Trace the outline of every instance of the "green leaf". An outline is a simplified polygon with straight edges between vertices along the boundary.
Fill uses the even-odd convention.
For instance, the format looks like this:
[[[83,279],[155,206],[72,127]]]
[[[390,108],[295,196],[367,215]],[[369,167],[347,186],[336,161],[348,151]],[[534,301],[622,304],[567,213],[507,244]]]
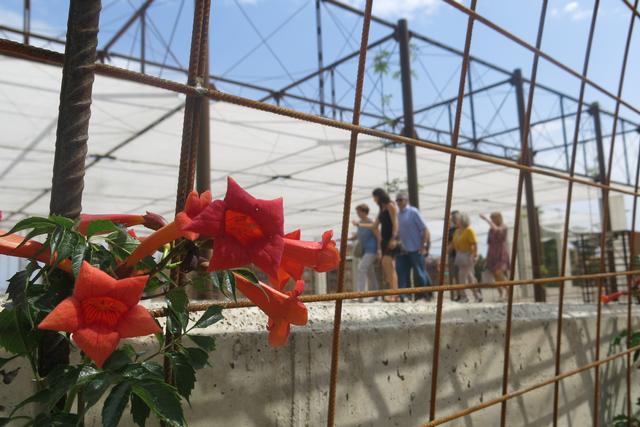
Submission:
[[[6,308],[2,311],[0,311],[0,347],[4,348],[7,352],[15,354],[24,354],[28,350],[25,342],[25,338],[22,333],[23,329],[19,327],[20,322],[16,309],[12,308]]]
[[[69,230],[70,229],[75,225],[75,221],[72,220],[63,216],[57,215],[49,215],[49,220],[53,223],[60,226],[65,229]]]
[[[215,348],[215,340],[213,337],[201,335],[187,335],[195,344],[201,348],[206,351],[213,351]]]
[[[187,423],[184,417],[179,395],[176,389],[161,381],[142,380],[132,384],[132,391],[137,396],[147,405],[154,414],[163,421],[172,426],[181,427]]]
[[[131,394],[131,412],[132,418],[135,423],[141,427],[145,427],[146,420],[150,414],[150,409],[145,403],[139,396],[135,394]]]
[[[127,365],[131,363],[131,359],[127,351],[122,349],[118,349],[112,353],[106,361],[103,367],[106,370],[117,371]]]
[[[26,303],[26,290],[27,284],[32,272],[33,271],[28,268],[14,274],[8,281],[8,286],[6,292],[10,301],[16,306],[19,307]]]
[[[183,348],[191,366],[196,369],[201,369],[208,365],[209,365],[208,360],[209,356],[208,352],[205,351],[200,348],[194,347]]]
[[[246,269],[237,269],[231,270],[231,273],[235,273],[238,274],[243,277],[247,280],[254,284],[258,284],[260,282],[259,281],[257,277],[253,271],[245,268]]]
[[[170,316],[174,322],[177,321],[181,330],[185,330],[189,321],[188,307],[189,301],[184,288],[175,288],[169,292],[167,296],[168,306],[171,311],[175,316]],[[178,325],[172,325],[177,328]]]
[[[82,389],[83,397],[85,402],[85,406],[87,409],[95,405],[106,391],[112,382],[112,377],[104,373],[101,374],[85,384]]]
[[[203,328],[207,327],[216,323],[224,318],[222,314],[222,306],[215,305],[208,308],[198,320],[194,326],[194,328]]]
[[[43,409],[43,413],[50,411],[55,405],[68,391],[72,387],[76,385],[80,370],[78,366],[68,366],[58,365],[46,378],[46,387],[35,394],[19,403],[13,410],[12,414],[25,405],[31,403],[39,403]]]
[[[39,230],[42,232],[39,234],[45,234],[51,231],[56,227],[55,223],[50,220],[46,218],[40,217],[30,217],[16,223],[6,234],[14,234],[17,232],[28,229]]]
[[[97,219],[99,220],[94,220],[90,222],[87,228],[87,238],[91,238],[93,236],[97,234],[116,232],[119,231],[119,227],[116,224],[109,220],[101,219]]]
[[[170,360],[175,379],[176,387],[179,393],[189,402],[191,392],[195,386],[196,379],[195,370],[186,354],[179,352],[167,352],[166,355]]]
[[[616,346],[621,344],[622,340],[622,339],[626,339],[627,333],[626,329],[624,330],[623,330],[614,337],[612,341],[612,345]]]
[[[71,256],[72,266],[74,277],[78,276],[83,260],[84,262],[85,255],[87,248],[87,241],[81,236],[78,237],[75,247],[72,250]]]
[[[142,363],[134,363],[130,364],[124,368],[121,372],[124,377],[138,380],[145,379],[163,381],[164,375],[163,368],[158,363],[152,362],[144,362]]]
[[[79,419],[77,414],[57,412],[58,413],[48,414],[42,413],[37,416],[32,425],[34,427],[65,427],[74,426],[78,425]]]
[[[131,393],[131,387],[129,383],[123,382],[113,387],[104,404],[101,415],[102,415],[102,423],[103,427],[117,427],[128,400]]]

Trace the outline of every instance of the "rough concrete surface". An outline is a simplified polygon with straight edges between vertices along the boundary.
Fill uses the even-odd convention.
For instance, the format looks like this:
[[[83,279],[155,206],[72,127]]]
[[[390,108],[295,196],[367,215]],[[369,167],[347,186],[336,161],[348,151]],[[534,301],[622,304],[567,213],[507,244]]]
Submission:
[[[326,426],[333,313],[333,304],[310,304],[309,327],[294,327],[288,347],[274,349],[267,345],[264,315],[255,309],[225,310],[226,320],[200,332],[217,337],[217,350],[211,354],[212,367],[198,372],[198,384],[185,411],[190,426]],[[428,421],[435,312],[435,305],[424,303],[348,303],[344,303],[336,422],[337,426],[417,426]],[[506,309],[504,304],[449,304],[444,307],[441,340],[441,350],[437,399],[437,416],[444,416],[489,400],[501,395]],[[556,304],[515,304],[513,310],[509,390],[514,391],[545,380],[554,375],[554,356],[557,309]],[[592,305],[566,305],[565,309],[562,370],[570,370],[594,361],[596,307]],[[592,426],[594,370],[562,380],[560,390],[560,426]],[[551,424],[553,389],[550,385],[509,401],[507,426],[546,426]],[[601,425],[608,425],[615,414],[622,413],[625,403],[625,359],[621,358],[601,369]],[[626,326],[626,306],[603,307],[601,358],[608,356],[612,336]],[[444,425],[466,427],[499,425],[500,408],[498,404]],[[27,374],[19,382],[0,388],[1,405],[10,407],[16,400],[16,388],[28,388]],[[636,386],[632,394],[634,403],[640,394]],[[87,425],[100,425],[96,419],[89,419]],[[633,369],[633,384],[639,379]],[[121,425],[132,425],[127,419]],[[144,340],[137,345],[145,347]]]

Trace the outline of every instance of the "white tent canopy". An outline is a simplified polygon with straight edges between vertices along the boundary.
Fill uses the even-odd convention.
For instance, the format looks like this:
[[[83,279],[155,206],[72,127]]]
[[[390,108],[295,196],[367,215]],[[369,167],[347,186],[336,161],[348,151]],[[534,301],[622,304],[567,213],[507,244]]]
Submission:
[[[349,140],[349,132],[220,102],[211,102],[212,189],[217,198],[224,194],[226,176],[232,176],[255,196],[261,198],[284,197],[286,230],[302,228],[304,238],[316,238],[326,229],[334,229],[338,235],[341,224]],[[82,211],[89,213],[131,213],[149,210],[170,217],[174,209],[183,116],[182,109],[137,138],[131,137],[185,102],[183,96],[144,85],[96,76],[90,125],[88,165],[122,143],[121,148],[99,161],[86,172]],[[0,227],[5,229],[27,215],[47,215],[51,181],[61,74],[60,68],[0,56],[3,75],[0,79],[1,112],[0,117],[0,208],[6,215]],[[518,170],[458,157],[456,164],[453,207],[470,213],[477,228],[482,232],[483,228],[476,215],[500,210],[509,224],[514,222]],[[361,134],[359,139],[352,204],[371,203],[372,188],[384,186],[385,182],[404,182],[407,176],[403,146],[386,146],[381,140]],[[436,151],[417,148],[421,209],[431,227],[435,246],[439,246],[445,202],[450,156]],[[553,207],[542,218],[557,224],[567,192],[567,181],[534,174],[536,205]],[[573,195],[573,201],[597,201],[599,190],[576,184]],[[575,209],[572,225],[585,225],[589,213],[587,209]]]

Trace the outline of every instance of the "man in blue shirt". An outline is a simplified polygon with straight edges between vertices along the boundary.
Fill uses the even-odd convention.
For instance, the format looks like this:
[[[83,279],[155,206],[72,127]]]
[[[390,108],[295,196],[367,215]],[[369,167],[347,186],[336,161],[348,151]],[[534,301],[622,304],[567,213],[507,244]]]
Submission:
[[[406,192],[399,192],[396,197],[396,202],[398,206],[399,237],[402,245],[402,249],[400,253],[396,258],[396,269],[399,288],[408,288],[410,283],[410,276],[412,268],[415,273],[416,286],[428,286],[431,282],[426,270],[425,260],[430,242],[430,233],[422,216],[419,210],[409,204],[408,196]],[[416,295],[416,300],[420,299],[431,300],[431,293],[421,293]]]

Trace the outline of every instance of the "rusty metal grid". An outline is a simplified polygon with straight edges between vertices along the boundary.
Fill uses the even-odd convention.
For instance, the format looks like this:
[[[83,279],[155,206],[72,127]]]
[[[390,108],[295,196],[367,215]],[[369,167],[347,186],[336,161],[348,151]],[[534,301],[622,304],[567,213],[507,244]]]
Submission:
[[[629,348],[632,323],[632,305],[630,297],[627,304],[627,350],[604,358],[600,358],[602,303],[599,297],[603,294],[604,280],[619,276],[626,276],[628,293],[632,290],[634,276],[640,274],[631,262],[625,272],[606,272],[605,251],[601,249],[598,273],[566,276],[569,225],[574,184],[590,186],[601,190],[604,205],[600,241],[603,249],[607,240],[607,205],[609,192],[633,195],[632,223],[630,251],[633,260],[640,168],[636,167],[634,190],[610,185],[617,121],[622,106],[640,115],[640,106],[636,106],[622,98],[627,62],[635,23],[640,17],[637,1],[620,0],[630,17],[617,92],[612,93],[588,77],[592,42],[601,1],[594,1],[582,71],[577,71],[541,50],[548,0],[542,0],[535,47],[475,11],[477,0],[471,0],[469,8],[454,0],[442,1],[466,15],[467,23],[451,147],[442,146],[432,141],[403,136],[360,125],[360,114],[369,30],[373,0],[367,0],[364,10],[352,119],[351,123],[294,110],[226,93],[202,85],[196,78],[203,75],[202,52],[208,41],[202,35],[207,31],[211,0],[198,0],[194,19],[189,80],[184,84],[99,63],[95,65],[95,73],[153,86],[187,95],[188,102],[185,111],[179,186],[177,206],[181,206],[187,193],[193,186],[194,164],[196,157],[197,137],[191,136],[200,120],[198,102],[208,98],[306,121],[350,131],[349,157],[345,184],[337,293],[304,296],[300,299],[306,302],[335,301],[329,396],[327,412],[328,426],[335,426],[342,308],[342,302],[346,299],[389,295],[412,294],[428,290],[437,292],[435,335],[432,357],[432,373],[430,387],[430,402],[425,402],[425,426],[436,426],[465,416],[488,407],[501,404],[500,425],[505,426],[509,400],[549,385],[554,384],[553,424],[557,426],[559,411],[559,383],[564,379],[593,369],[595,374],[593,416],[593,425],[599,425],[600,366],[621,358],[626,358],[627,412],[631,416],[631,354],[640,347]],[[493,287],[497,284],[481,283],[474,285],[444,285],[444,276],[448,242],[443,239],[438,286],[362,292],[344,292],[348,229],[356,152],[359,134],[383,138],[399,143],[447,153],[450,157],[443,236],[448,229],[454,189],[456,160],[459,156],[518,170],[518,182],[512,254],[512,266],[516,259],[523,185],[526,175],[538,174],[568,182],[560,273],[557,277],[514,281],[514,270],[508,280],[497,285],[508,287],[508,292],[502,385],[502,396],[451,414],[440,414],[437,407],[438,375],[444,292],[448,290]],[[568,174],[530,165],[525,154],[516,162],[458,149],[458,141],[474,27],[480,24],[531,52],[533,58],[521,140],[521,153],[527,153],[536,77],[540,58],[581,81],[572,143],[571,164]],[[513,291],[515,286],[540,285],[558,281],[560,285],[555,353],[555,375],[528,387],[514,391],[509,390],[509,355],[512,325]],[[591,363],[569,371],[562,371],[561,355],[565,282],[586,279],[596,280],[598,286],[595,357]],[[575,170],[581,112],[587,86],[616,102],[615,107],[607,176],[599,183],[575,177]],[[0,54],[51,64],[63,65],[63,54],[6,40],[0,40]],[[218,302],[192,303],[189,310],[200,311]],[[249,302],[227,303],[226,308],[250,307]],[[160,309],[153,312],[158,318],[166,313]]]

